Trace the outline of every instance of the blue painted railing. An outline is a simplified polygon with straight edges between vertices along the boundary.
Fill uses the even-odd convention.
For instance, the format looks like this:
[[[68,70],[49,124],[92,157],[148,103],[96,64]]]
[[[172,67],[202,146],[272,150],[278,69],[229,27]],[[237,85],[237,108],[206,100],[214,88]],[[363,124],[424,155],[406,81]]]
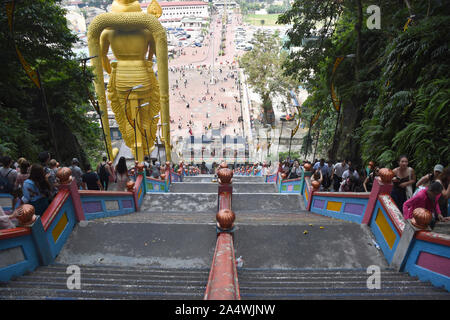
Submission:
[[[90,220],[121,215],[135,212],[135,201],[133,196],[133,192],[121,191],[110,192],[92,191],[80,191],[80,194],[83,211],[85,215],[85,220]]]
[[[66,185],[61,185],[60,190],[42,216],[37,218],[35,222],[29,227],[21,227],[10,229],[0,230],[0,281],[4,282],[33,270],[40,265],[47,265],[53,262],[67,241],[76,223],[82,220],[89,220],[132,213],[139,209],[145,195],[144,175],[138,174],[135,178],[135,189],[131,192],[87,191],[77,190],[75,180]],[[9,210],[6,201],[1,207]],[[10,201],[11,196],[1,198]]]

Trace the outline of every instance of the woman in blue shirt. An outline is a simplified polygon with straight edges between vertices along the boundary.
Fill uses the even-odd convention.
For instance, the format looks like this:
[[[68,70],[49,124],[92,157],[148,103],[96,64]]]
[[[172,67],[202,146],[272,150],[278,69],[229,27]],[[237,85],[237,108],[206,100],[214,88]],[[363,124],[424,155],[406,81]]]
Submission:
[[[29,178],[24,181],[22,189],[23,193],[22,201],[25,203],[30,204],[34,206],[36,215],[42,215],[50,204],[49,200],[51,189],[50,185],[45,176],[44,170],[42,166],[38,164],[33,164],[31,167],[30,174]]]

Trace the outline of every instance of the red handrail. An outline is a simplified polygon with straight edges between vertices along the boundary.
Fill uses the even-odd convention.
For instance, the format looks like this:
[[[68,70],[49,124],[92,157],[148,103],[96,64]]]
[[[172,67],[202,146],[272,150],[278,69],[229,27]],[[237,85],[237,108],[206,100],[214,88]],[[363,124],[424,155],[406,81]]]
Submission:
[[[204,300],[240,300],[240,296],[235,259],[234,249],[232,235],[229,233],[220,233],[218,236],[211,269],[205,293]]]
[[[240,292],[239,288],[232,232],[220,232],[217,237],[216,246],[212,264],[205,293],[204,300],[240,300]],[[219,185],[219,211],[223,209],[231,209],[232,190],[231,185]]]

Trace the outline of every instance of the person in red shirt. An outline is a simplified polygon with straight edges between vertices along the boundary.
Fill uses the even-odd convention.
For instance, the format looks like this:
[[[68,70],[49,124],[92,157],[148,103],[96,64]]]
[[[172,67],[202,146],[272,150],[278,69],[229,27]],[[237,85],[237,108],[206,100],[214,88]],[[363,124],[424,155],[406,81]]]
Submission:
[[[439,221],[446,221],[450,220],[450,218],[444,218],[441,212],[438,201],[442,193],[443,186],[438,182],[433,182],[430,186],[420,191],[414,196],[405,202],[403,206],[403,214],[406,219],[411,219],[413,216],[413,211],[417,208],[424,208],[432,212],[433,216],[433,225],[436,218]]]

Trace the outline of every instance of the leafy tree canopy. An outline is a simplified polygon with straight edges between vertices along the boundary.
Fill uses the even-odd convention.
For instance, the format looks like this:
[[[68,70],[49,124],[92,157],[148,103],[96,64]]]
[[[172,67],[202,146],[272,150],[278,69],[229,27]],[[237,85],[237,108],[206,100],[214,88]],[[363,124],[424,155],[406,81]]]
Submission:
[[[84,72],[72,51],[72,45],[77,40],[67,27],[65,12],[55,0],[25,0],[16,4],[14,15],[14,33],[10,33],[5,9],[0,12],[0,40],[3,45],[0,55],[0,60],[9,62],[3,65],[2,76],[0,80],[0,152],[16,158],[22,156],[34,161],[40,151],[49,150],[58,161],[68,164],[74,156],[85,163],[101,150],[101,132],[96,122],[86,114],[93,110],[88,104],[88,90],[92,81],[92,73],[88,70]],[[44,92],[40,91],[26,74],[17,56],[15,45],[17,45],[24,58],[32,68],[39,71]],[[45,93],[49,115],[41,100]],[[55,140],[52,140],[50,125],[53,129]],[[55,144],[58,150],[58,155],[55,149]]]

